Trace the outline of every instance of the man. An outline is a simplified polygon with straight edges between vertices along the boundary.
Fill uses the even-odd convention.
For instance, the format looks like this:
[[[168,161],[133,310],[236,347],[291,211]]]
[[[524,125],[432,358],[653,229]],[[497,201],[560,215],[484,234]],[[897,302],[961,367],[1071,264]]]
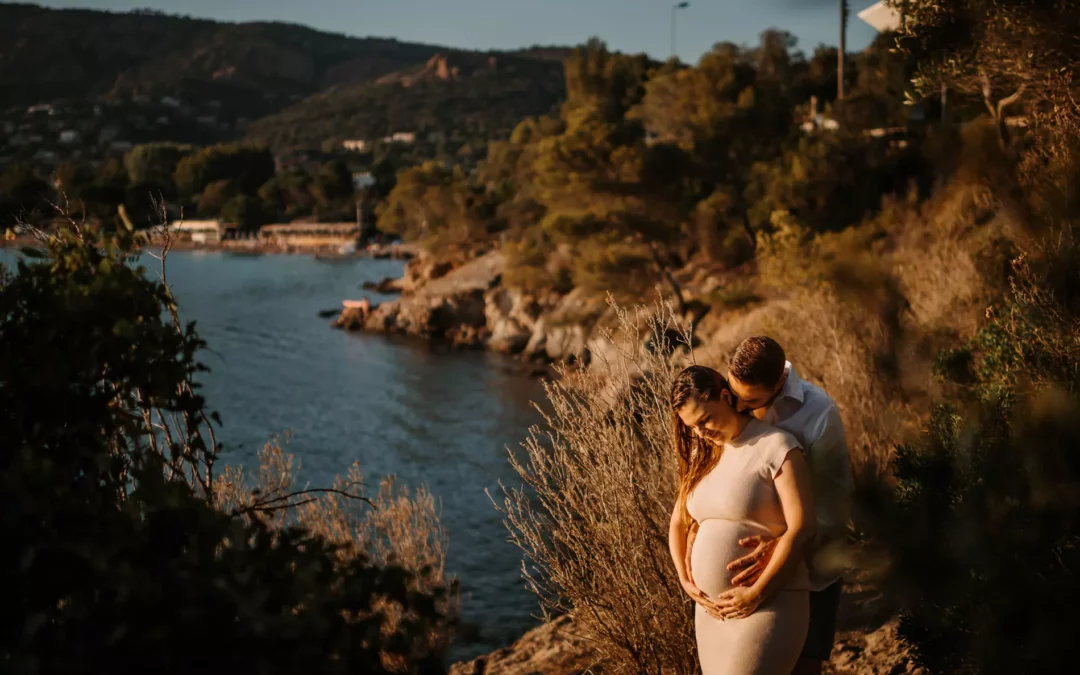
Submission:
[[[731,357],[728,376],[730,385],[737,398],[737,409],[791,433],[800,443],[806,454],[812,472],[818,529],[809,560],[811,587],[810,599],[811,609],[809,630],[802,655],[793,675],[818,675],[830,655],[835,637],[836,621],[842,589],[843,554],[853,484],[843,426],[836,404],[823,390],[801,379],[786,358],[783,348],[770,337],[751,337],[741,342]],[[754,550],[749,554],[729,564],[727,569],[733,572],[732,584],[751,587],[768,563],[776,543],[772,538],[751,537],[739,543]],[[696,526],[689,534],[687,558],[689,568],[690,548],[696,535]]]

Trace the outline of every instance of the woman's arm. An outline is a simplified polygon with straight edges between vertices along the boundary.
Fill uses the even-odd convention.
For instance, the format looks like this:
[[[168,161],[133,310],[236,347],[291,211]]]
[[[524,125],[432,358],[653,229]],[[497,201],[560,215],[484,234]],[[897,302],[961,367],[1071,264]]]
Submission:
[[[680,580],[684,585],[688,582],[692,583],[686,565],[687,540],[689,528],[689,524],[685,522],[678,504],[676,504],[672,514],[669,529],[669,550]]]
[[[789,453],[774,481],[787,526],[786,530],[776,541],[776,546],[769,562],[756,582],[750,588],[736,587],[722,594],[716,601],[724,618],[739,618],[750,615],[759,605],[782,589],[800,564],[805,561],[806,546],[813,540],[816,526],[811,478],[806,460],[801,451],[794,451]]]
[[[711,614],[719,618],[715,604],[698,588],[691,578],[686,561],[689,524],[685,522],[677,503],[672,514],[669,529],[669,551],[676,569],[682,589],[696,602],[701,605]]]

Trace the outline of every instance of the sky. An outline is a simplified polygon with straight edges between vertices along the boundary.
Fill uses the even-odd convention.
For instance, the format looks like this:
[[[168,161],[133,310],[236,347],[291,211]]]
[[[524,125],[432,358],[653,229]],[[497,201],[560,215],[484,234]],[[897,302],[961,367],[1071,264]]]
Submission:
[[[36,0],[45,6],[123,11],[142,8],[226,21],[268,20],[304,24],[317,29],[361,37],[374,36],[478,50],[511,49],[533,45],[577,45],[596,35],[612,48],[626,52],[644,52],[660,60],[670,54],[672,0],[138,0]],[[689,8],[678,10],[676,28],[677,53],[683,61],[694,63],[716,43],[724,41],[755,45],[761,31],[772,26],[795,33],[801,49],[810,54],[816,45],[838,43],[838,0],[691,0]],[[849,50],[858,50],[869,44],[875,32],[854,15],[875,0],[851,0],[852,14],[849,26]]]

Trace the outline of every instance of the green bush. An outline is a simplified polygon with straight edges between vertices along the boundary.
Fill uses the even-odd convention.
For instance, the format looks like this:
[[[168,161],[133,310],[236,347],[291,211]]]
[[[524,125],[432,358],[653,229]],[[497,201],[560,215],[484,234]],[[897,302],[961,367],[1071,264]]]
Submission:
[[[174,176],[177,191],[182,198],[189,199],[201,193],[210,184],[220,181],[232,181],[243,194],[253,194],[274,175],[276,169],[273,155],[265,148],[240,144],[227,144],[207,147],[185,157],[178,162]]]
[[[220,217],[224,222],[235,225],[241,230],[251,231],[256,230],[261,226],[271,222],[271,218],[258,198],[242,194],[233,197],[221,207]]]
[[[213,437],[212,414],[197,389],[198,351],[205,346],[192,325],[180,326],[169,290],[137,263],[140,236],[124,229],[113,235],[86,225],[62,229],[36,249],[26,249],[15,273],[0,272],[0,538],[4,543],[0,566],[7,587],[0,608],[0,661],[10,673],[179,672],[231,669],[257,673],[337,673],[442,672],[442,652],[430,647],[429,634],[445,629],[439,590],[425,591],[401,568],[378,565],[362,552],[341,557],[339,547],[303,528],[273,526],[274,503],[226,512],[214,497],[215,464],[219,448]]]

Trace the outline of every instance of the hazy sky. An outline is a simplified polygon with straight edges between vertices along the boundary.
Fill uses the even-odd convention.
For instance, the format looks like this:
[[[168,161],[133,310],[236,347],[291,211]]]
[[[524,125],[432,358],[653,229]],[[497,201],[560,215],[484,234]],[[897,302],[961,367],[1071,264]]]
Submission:
[[[666,58],[670,50],[670,15],[673,0],[176,0],[38,0],[46,6],[103,9],[122,11],[138,8],[151,8],[173,13],[231,21],[274,20],[305,24],[318,29],[358,36],[387,36],[404,40],[475,49],[503,49],[539,44],[573,45],[597,35],[615,49]],[[797,34],[800,47],[809,54],[818,43],[836,44],[838,40],[838,0],[691,0],[691,6],[679,12],[677,28],[678,53],[684,61],[694,62],[718,40],[754,44],[761,30],[777,26]],[[875,0],[852,0],[849,49],[861,49],[873,38],[873,30],[853,15]]]

